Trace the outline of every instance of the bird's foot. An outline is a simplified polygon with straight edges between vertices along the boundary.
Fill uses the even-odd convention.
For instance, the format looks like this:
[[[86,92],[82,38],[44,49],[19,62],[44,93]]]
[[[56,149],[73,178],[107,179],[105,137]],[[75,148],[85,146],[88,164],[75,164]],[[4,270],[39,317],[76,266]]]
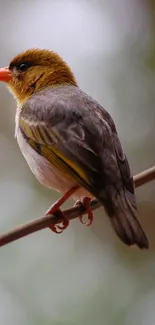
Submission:
[[[51,209],[47,211],[46,214],[46,215],[49,214],[55,214],[53,215],[59,218],[60,218],[61,222],[60,220],[60,224],[53,224],[48,227],[54,232],[58,234],[61,234],[63,231],[64,230],[69,226],[69,222],[68,218],[66,218],[62,211],[60,209],[56,209],[58,210],[54,212],[51,212]]]
[[[78,186],[74,186],[67,192],[57,201],[47,210],[46,215],[52,214],[59,218],[60,218],[60,220],[59,224],[53,224],[48,227],[54,232],[58,234],[62,233],[64,229],[66,229],[67,228],[69,224],[69,220],[68,220],[60,209],[61,205],[78,189]],[[58,225],[61,224],[63,225]]]
[[[90,204],[91,199],[87,197],[84,197],[82,201],[82,203],[80,200],[76,201],[75,205],[73,206],[80,206],[84,207],[88,216],[88,222],[85,222],[83,219],[83,215],[79,216],[79,219],[81,223],[87,226],[90,226],[92,224],[93,220],[93,213],[91,209]]]

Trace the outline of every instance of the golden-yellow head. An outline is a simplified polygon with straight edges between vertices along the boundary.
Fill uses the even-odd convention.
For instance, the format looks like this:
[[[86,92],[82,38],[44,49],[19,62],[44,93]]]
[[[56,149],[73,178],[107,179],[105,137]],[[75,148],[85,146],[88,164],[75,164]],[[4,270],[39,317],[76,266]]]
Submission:
[[[30,49],[26,51],[19,54],[10,62],[9,67],[4,68],[0,69],[0,81],[7,82],[9,89],[17,100],[18,104],[20,105],[23,103],[35,93],[45,88],[59,85],[68,84],[77,86],[75,78],[70,68],[58,54],[52,51],[43,49]]]

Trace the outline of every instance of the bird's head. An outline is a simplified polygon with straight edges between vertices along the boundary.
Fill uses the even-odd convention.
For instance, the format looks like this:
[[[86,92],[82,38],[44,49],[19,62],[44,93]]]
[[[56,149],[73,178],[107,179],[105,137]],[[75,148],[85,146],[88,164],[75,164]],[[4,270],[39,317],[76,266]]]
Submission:
[[[17,55],[10,63],[8,67],[2,68],[0,70],[0,81],[3,81],[7,83],[9,89],[16,99],[19,105],[21,105],[35,93],[45,88],[54,86],[63,85],[73,85],[77,86],[75,78],[70,68],[58,54],[54,52],[49,50],[34,49],[30,49]]]

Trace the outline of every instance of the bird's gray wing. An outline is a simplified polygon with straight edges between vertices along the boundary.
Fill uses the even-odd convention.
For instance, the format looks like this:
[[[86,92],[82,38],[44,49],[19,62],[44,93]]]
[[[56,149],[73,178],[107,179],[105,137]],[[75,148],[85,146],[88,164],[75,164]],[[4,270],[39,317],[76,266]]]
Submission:
[[[97,117],[93,114],[95,107],[93,107],[93,102],[89,103],[88,98],[86,103],[83,92],[72,95],[67,96],[60,92],[57,96],[51,89],[49,91],[38,94],[34,96],[23,105],[19,119],[19,125],[23,135],[31,146],[41,155],[47,159],[59,169],[69,174],[82,186],[86,188],[92,194],[97,197],[100,188],[104,188],[104,184],[107,180],[104,170],[104,166],[100,154],[100,148],[102,150],[108,165],[111,159],[115,159],[115,163],[112,169],[118,168],[113,145],[111,129],[106,121],[98,121]],[[88,110],[91,103],[92,107],[91,112]],[[118,173],[114,170],[112,177]]]

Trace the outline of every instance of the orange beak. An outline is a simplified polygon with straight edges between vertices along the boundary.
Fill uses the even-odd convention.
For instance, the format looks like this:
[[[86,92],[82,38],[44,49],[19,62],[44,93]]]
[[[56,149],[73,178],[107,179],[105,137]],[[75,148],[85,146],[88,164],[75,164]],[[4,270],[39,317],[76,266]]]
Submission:
[[[0,68],[0,81],[8,82],[9,81],[12,79],[12,74],[9,69],[8,67],[3,67],[5,68]]]

